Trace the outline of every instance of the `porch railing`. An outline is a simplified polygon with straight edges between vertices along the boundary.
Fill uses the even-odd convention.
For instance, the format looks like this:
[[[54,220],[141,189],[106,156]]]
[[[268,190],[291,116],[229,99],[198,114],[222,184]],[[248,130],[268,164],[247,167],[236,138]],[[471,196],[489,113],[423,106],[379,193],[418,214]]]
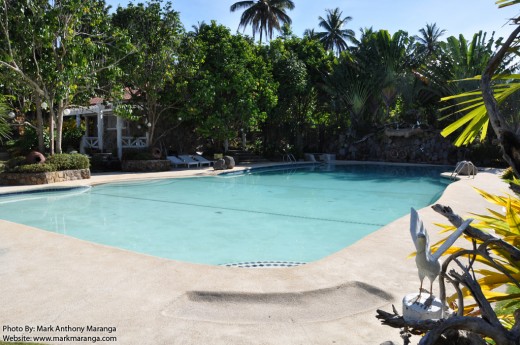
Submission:
[[[145,137],[122,137],[122,147],[125,148],[143,148],[148,146],[147,143],[147,138]]]
[[[86,148],[94,148],[98,149],[99,147],[99,141],[98,137],[83,137],[83,147]]]
[[[148,146],[146,137],[122,137],[122,148],[144,148]],[[88,148],[99,149],[99,137],[83,137],[83,147]]]

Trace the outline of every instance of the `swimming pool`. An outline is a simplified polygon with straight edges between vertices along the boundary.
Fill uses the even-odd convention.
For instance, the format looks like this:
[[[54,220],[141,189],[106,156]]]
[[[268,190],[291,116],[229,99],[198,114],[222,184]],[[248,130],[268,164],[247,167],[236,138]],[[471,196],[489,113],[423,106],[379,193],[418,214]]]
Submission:
[[[370,165],[359,164],[276,170],[237,174],[226,174],[216,177],[180,178],[127,183],[114,183],[79,189],[4,196],[0,198],[0,218],[95,242],[161,257],[190,262],[216,265],[229,263],[266,261],[309,262],[317,260],[340,250],[390,222],[408,213],[411,206],[421,208],[436,201],[448,184],[439,174],[447,168]]]

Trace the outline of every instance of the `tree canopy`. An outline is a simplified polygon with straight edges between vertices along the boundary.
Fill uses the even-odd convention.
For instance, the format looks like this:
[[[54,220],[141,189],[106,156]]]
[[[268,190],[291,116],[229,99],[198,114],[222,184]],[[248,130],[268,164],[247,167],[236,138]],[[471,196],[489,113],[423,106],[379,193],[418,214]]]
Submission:
[[[108,76],[109,70],[118,69],[115,61],[111,60],[109,50],[125,49],[126,38],[113,30],[106,20],[108,13],[103,0],[67,0],[52,2],[36,0],[32,1],[18,1],[2,0],[1,32],[4,39],[0,47],[0,65],[4,73],[16,74],[17,79],[8,81],[14,84],[23,84],[31,92],[36,106],[41,107],[43,103],[48,104],[50,123],[50,128],[56,127],[56,139],[54,143],[54,131],[51,131],[51,152],[61,152],[61,146],[63,119],[63,110],[74,103],[82,103],[98,91],[98,78],[101,72]],[[40,133],[42,124],[38,123]]]
[[[257,128],[265,120],[267,113],[276,102],[275,90],[276,86],[273,80],[268,66],[261,58],[252,42],[239,35],[231,35],[230,29],[213,22],[211,24],[202,26],[197,34],[191,47],[191,53],[185,56],[196,56],[196,60],[200,62],[194,72],[187,81],[186,99],[181,114],[185,119],[194,119],[198,123],[197,131],[206,138],[211,138],[223,144],[237,136],[240,131]]]
[[[253,39],[216,23],[201,23],[186,32],[172,3],[156,0],[119,7],[111,14],[102,0],[65,0],[50,3],[44,0],[17,1],[2,0],[0,55],[0,74],[2,93],[15,96],[16,102],[8,101],[11,107],[28,116],[38,129],[40,150],[44,150],[43,139],[45,132],[53,138],[51,152],[60,152],[64,109],[74,105],[86,106],[92,96],[99,96],[115,105],[115,112],[145,127],[152,145],[174,135],[177,127],[193,135],[195,141],[220,145],[246,133],[256,140],[255,149],[274,152],[273,148],[288,147],[296,153],[332,144],[339,135],[355,141],[386,126],[421,123],[439,130],[453,122],[444,132],[461,134],[466,138],[486,137],[484,114],[479,112],[479,120],[463,114],[470,109],[470,103],[455,104],[454,94],[477,91],[479,80],[475,77],[485,68],[494,51],[503,41],[489,34],[478,32],[473,37],[455,36],[444,37],[445,32],[435,22],[418,29],[418,35],[363,27],[357,36],[347,26],[352,18],[344,15],[340,8],[328,9],[318,23],[321,31],[307,30],[302,39],[291,32],[289,11],[295,7],[293,1],[238,1],[231,6],[232,11],[243,11],[240,28],[252,27]],[[500,94],[506,97],[515,84],[496,77],[495,86],[509,122],[515,121],[515,98],[502,102]],[[516,68],[507,58],[494,71],[515,75]],[[129,101],[121,102],[124,89],[133,96]],[[269,44],[255,45],[254,39],[259,35],[260,42],[270,39]],[[450,111],[454,112],[454,118],[443,117]],[[469,123],[472,129],[467,131],[462,126]],[[445,96],[446,103],[438,103]]]
[[[120,65],[123,72],[120,77],[120,84],[125,86],[131,96],[131,103],[135,106],[133,112],[126,117],[141,119],[145,126],[149,123],[149,140],[151,145],[155,145],[156,131],[156,126],[163,114],[167,112],[178,103],[165,89],[176,82],[176,77],[179,72],[178,64],[180,45],[184,31],[179,17],[179,13],[173,10],[170,3],[162,5],[160,1],[153,0],[145,4],[140,3],[136,5],[130,4],[125,8],[119,7],[112,17],[112,22],[114,26],[124,30],[130,39],[133,46],[133,53],[122,61]]]

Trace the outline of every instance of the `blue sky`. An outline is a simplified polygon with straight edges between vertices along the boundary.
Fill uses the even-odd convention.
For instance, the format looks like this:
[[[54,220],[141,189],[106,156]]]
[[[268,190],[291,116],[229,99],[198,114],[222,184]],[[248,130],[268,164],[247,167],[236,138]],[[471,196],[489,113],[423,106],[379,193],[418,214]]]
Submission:
[[[350,16],[354,18],[347,24],[347,28],[353,29],[358,37],[360,28],[372,27],[376,30],[386,29],[393,33],[400,29],[406,30],[409,34],[414,35],[428,23],[436,23],[439,28],[446,29],[445,38],[451,35],[458,36],[461,32],[467,38],[471,38],[473,34],[481,30],[488,32],[496,31],[498,36],[506,36],[513,30],[511,26],[506,25],[507,19],[519,15],[520,6],[513,6],[499,10],[492,0],[318,0],[293,0],[295,4],[295,9],[288,12],[293,21],[292,25],[294,34],[301,36],[305,29],[313,28],[319,31],[318,22],[318,16],[325,17],[325,10],[339,7],[343,12],[343,16]],[[231,13],[228,8],[238,0],[172,0],[173,8],[180,13],[182,23],[187,30],[191,30],[191,26],[203,21],[207,23],[213,20],[230,28],[234,33],[237,29],[241,13],[237,12]],[[115,9],[118,5],[125,6],[130,2],[136,3],[145,1],[111,0],[105,1]],[[250,34],[247,29],[245,34]]]

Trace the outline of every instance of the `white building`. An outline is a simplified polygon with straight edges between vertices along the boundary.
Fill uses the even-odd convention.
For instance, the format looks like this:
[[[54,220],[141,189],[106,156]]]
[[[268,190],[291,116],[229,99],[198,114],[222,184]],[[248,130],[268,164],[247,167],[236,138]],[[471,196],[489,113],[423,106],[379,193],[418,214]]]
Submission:
[[[85,119],[86,131],[82,139],[80,147],[80,153],[86,153],[90,150],[94,150],[103,153],[108,153],[117,152],[117,156],[121,161],[123,149],[128,148],[145,148],[149,146],[147,128],[142,129],[140,125],[122,118],[114,114],[111,104],[105,105],[98,103],[89,107],[65,109],[64,117],[75,116],[78,128],[83,117]]]

